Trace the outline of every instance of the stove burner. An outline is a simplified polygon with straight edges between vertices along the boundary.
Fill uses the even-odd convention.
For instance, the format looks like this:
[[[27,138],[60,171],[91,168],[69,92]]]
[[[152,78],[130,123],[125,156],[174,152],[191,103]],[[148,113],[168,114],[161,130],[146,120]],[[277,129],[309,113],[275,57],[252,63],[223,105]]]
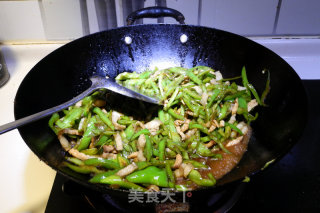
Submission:
[[[63,183],[62,186],[64,193],[70,196],[79,196],[81,201],[86,203],[92,211],[101,212],[155,212],[159,213],[172,212],[210,212],[223,213],[229,211],[237,201],[242,193],[245,187],[244,183],[231,187],[217,193],[204,195],[203,193],[184,192],[177,195],[170,193],[171,197],[163,203],[164,198],[168,198],[165,192],[156,194],[158,197],[158,202],[149,202],[144,199],[148,195],[141,193],[140,196],[140,200],[131,200],[126,196],[115,197],[108,194],[103,194],[84,187],[72,181],[68,180]]]

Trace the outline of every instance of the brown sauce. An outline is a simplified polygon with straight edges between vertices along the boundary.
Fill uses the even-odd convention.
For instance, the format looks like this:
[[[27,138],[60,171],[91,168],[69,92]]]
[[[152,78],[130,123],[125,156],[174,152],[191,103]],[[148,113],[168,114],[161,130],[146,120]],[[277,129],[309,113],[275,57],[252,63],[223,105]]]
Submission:
[[[207,174],[210,173],[214,176],[216,180],[220,179],[221,178],[232,170],[240,161],[243,155],[247,150],[248,145],[249,141],[252,131],[250,127],[247,128],[249,128],[248,132],[238,144],[229,147],[225,147],[232,153],[230,154],[226,153],[223,151],[219,151],[215,152],[218,153],[222,155],[222,159],[220,160],[215,160],[208,158],[203,158],[192,159],[199,162],[204,163],[209,166],[209,169],[200,169],[198,170],[203,178],[208,178]],[[187,185],[189,189],[193,190],[200,187],[196,185],[196,184],[184,178],[178,178],[177,177],[176,182],[177,185],[181,184],[183,185]]]
[[[248,132],[238,144],[229,147],[225,147],[232,153],[230,154],[226,153],[221,150],[216,152],[222,155],[222,159],[218,160],[213,160],[209,158],[206,159],[206,164],[211,168],[209,169],[203,170],[199,170],[199,171],[203,177],[207,177],[207,174],[210,172],[216,179],[220,179],[221,178],[226,174],[230,172],[239,162],[246,151],[248,146],[248,144],[251,134],[251,130],[250,127]]]

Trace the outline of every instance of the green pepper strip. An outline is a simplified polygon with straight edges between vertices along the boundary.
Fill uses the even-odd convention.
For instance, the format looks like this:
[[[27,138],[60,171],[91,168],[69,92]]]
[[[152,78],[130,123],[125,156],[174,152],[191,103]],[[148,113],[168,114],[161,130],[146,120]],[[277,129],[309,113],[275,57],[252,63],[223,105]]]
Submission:
[[[233,100],[245,94],[246,92],[246,90],[241,90],[243,91],[240,91],[236,93],[231,95],[226,95],[228,96],[224,97],[223,101],[224,99],[224,101]]]
[[[152,161],[151,162],[153,166],[160,167],[162,168],[165,167],[166,163],[168,162],[171,166],[172,168],[175,162],[175,160],[165,160],[163,161],[157,160],[154,158],[150,160]]]
[[[116,169],[114,170],[109,170],[109,171],[97,174],[90,179],[89,182],[94,183],[100,183],[101,180],[106,178],[107,177],[111,175],[115,175],[119,170],[120,169]]]
[[[133,124],[130,124],[124,131],[127,139],[130,140],[131,140],[131,139],[134,134],[134,128]]]
[[[160,161],[164,161],[165,159],[165,154],[166,140],[161,140],[158,145],[159,153],[159,159]]]
[[[103,122],[113,130],[116,128],[114,126],[110,120],[106,115],[99,107],[95,107],[93,110],[93,112],[97,114]]]
[[[197,94],[197,93],[192,91],[188,89],[184,89],[183,92],[184,92],[190,96],[191,97],[197,100],[201,100],[201,96]]]
[[[189,109],[193,112],[194,112],[194,117],[198,117],[199,111],[199,106],[197,106],[191,103],[191,101],[187,94],[183,94],[182,98],[185,103]]]
[[[241,72],[243,83],[243,84],[247,89],[247,90],[249,93],[250,95],[250,92],[253,94],[259,104],[259,105],[263,105],[262,104],[261,100],[254,87],[249,83],[247,78],[246,71],[245,67],[242,68],[242,74]]]
[[[106,130],[101,133],[104,135],[110,136],[115,134],[117,132],[113,131]]]
[[[179,84],[184,80],[184,76],[182,75],[176,79],[174,80],[176,81],[172,81],[168,86],[168,89],[164,95],[162,96],[164,97],[161,97],[160,101],[164,101],[167,97],[171,95]]]
[[[168,181],[167,175],[165,170],[158,168],[154,166],[150,166],[145,169],[137,171],[127,176],[126,177],[127,180],[133,183],[148,184],[153,184],[162,187],[168,187],[169,184]]]
[[[187,70],[186,73],[189,78],[194,82],[199,85],[203,82],[192,72],[193,71]]]
[[[117,158],[119,165],[121,168],[125,167],[130,164],[129,160],[126,158],[122,156],[120,155],[122,154],[117,154]]]
[[[219,94],[221,90],[219,89],[214,89],[207,105],[205,106],[208,108],[210,108],[215,100]]]
[[[174,121],[171,119],[169,119],[168,127],[169,129],[169,137],[175,142],[180,142],[180,135],[178,134],[174,124]]]
[[[71,164],[67,162],[63,162],[63,165],[67,167],[76,172],[84,174],[96,173],[100,173],[104,171],[98,169],[94,166],[85,166],[87,165],[82,166],[78,166]]]
[[[91,158],[84,161],[85,166],[86,165],[95,166],[102,166],[108,169],[119,169],[120,167],[119,162],[118,164],[117,160],[106,159],[100,158]]]
[[[236,125],[226,122],[225,121],[225,125],[231,127],[231,129],[235,130],[237,132],[241,135],[243,135],[242,131],[238,128],[237,127]]]
[[[225,102],[227,103],[224,103],[223,107],[221,109],[219,114],[218,115],[218,119],[219,121],[225,118],[227,115],[228,110],[230,106],[229,102]]]
[[[170,188],[174,188],[175,182],[175,178],[171,169],[171,165],[167,162],[166,163],[166,167],[165,165],[167,175],[169,180],[169,183],[168,184]]]
[[[60,118],[58,113],[54,113],[51,117],[48,123],[50,128],[56,133],[54,134],[57,134],[59,130],[60,129],[54,126],[54,123],[60,119],[58,118]]]
[[[195,183],[200,186],[204,186],[207,187],[215,185],[216,181],[212,179],[206,179],[202,178],[201,174],[197,171],[195,170],[193,170],[189,173],[188,178]]]
[[[172,106],[176,98],[179,91],[179,87],[176,87],[175,91],[174,92],[170,98],[168,102],[164,107],[164,110],[166,110]]]
[[[229,78],[225,78],[220,81],[226,82],[224,81],[231,81],[236,80],[241,78],[241,76],[235,76],[237,77]]]
[[[230,126],[226,125],[225,124],[225,129],[224,127],[225,131],[224,134],[226,139],[230,137],[232,128]]]
[[[123,81],[129,79],[129,80],[131,79],[135,79],[139,78],[139,74],[135,72],[129,73],[131,72],[124,72],[120,74],[114,79],[121,81]]]
[[[92,148],[88,149],[85,149],[80,152],[85,154],[89,155],[96,155],[98,153],[98,149],[96,148]]]
[[[89,145],[91,141],[92,136],[92,132],[96,127],[95,128],[95,123],[97,122],[95,117],[93,117],[95,116],[91,117],[88,125],[84,134],[83,133],[83,137],[81,138],[79,146],[76,148],[80,151],[88,148]]]
[[[125,125],[129,125],[133,123],[135,121],[131,120],[129,120],[121,119],[117,121],[118,124]]]
[[[124,188],[131,189],[135,189],[141,191],[147,191],[146,189],[134,183],[123,180],[120,176],[114,175],[110,175],[100,180],[99,183],[113,185],[117,185]]]
[[[142,129],[140,130],[132,136],[131,140],[134,140],[138,138],[141,134],[150,135],[150,131],[147,129]]]
[[[261,97],[262,104],[263,106],[267,106],[265,103],[265,101],[266,97],[270,90],[270,74],[269,70],[267,70],[268,74],[266,85],[265,89],[262,94]]]
[[[172,117],[180,120],[184,120],[184,117],[183,116],[178,114],[171,108],[168,110],[168,112]]]
[[[56,124],[59,128],[63,129],[72,127],[72,126],[76,120],[80,118],[83,112],[83,109],[81,108],[74,108],[63,118],[62,122],[61,120],[57,120]]]
[[[140,74],[139,75],[139,79],[146,79],[150,77],[148,76],[150,76],[152,72],[150,71],[146,71]]]
[[[196,150],[197,150],[197,154],[198,154],[204,157],[212,157],[216,155],[215,153],[211,152],[212,151],[203,144],[204,143],[199,143],[199,144]]]
[[[159,120],[164,124],[168,123],[167,122],[166,118],[165,120],[165,115],[163,110],[159,110],[158,113]]]
[[[77,158],[71,157],[66,157],[66,160],[76,165],[80,166],[84,165],[84,162],[81,160]]]
[[[215,141],[218,145],[220,149],[224,151],[225,153],[230,154],[232,153],[227,149],[224,147],[223,143],[219,141]]]
[[[208,136],[204,136],[206,137],[202,137],[201,136],[200,141],[204,143],[209,141],[212,139]]]
[[[250,96],[250,90],[248,86],[249,83],[247,78],[245,66],[243,66],[242,71],[241,73],[243,86],[246,87],[248,93]]]
[[[261,100],[257,92],[253,86],[252,84],[248,84],[248,86],[250,90],[254,96],[257,101],[259,105],[263,105],[262,104]]]
[[[175,185],[176,190],[179,191],[190,191],[193,189],[186,187],[188,186],[182,185]]]
[[[184,75],[186,70],[186,68],[178,67],[173,67],[166,70],[169,71],[172,73],[177,73],[181,75]]]
[[[167,157],[170,158],[176,158],[176,154],[177,156],[176,152],[172,151],[174,150],[169,149],[164,151],[167,153],[166,154]],[[160,161],[160,158],[159,159]]]
[[[146,168],[147,167],[151,166],[152,164],[150,162],[142,161],[138,161],[140,162],[136,162],[137,167],[138,165],[138,170],[141,170]]]
[[[106,143],[109,138],[107,135],[103,135],[95,142],[95,146],[102,146]]]
[[[239,96],[238,101],[239,106],[237,112],[239,114],[246,114],[247,112],[247,103],[245,99],[241,97],[240,98]]]
[[[247,120],[248,125],[250,125],[251,122],[257,119],[258,115],[258,111],[257,113],[256,111],[255,116],[252,115],[248,113],[246,114],[244,114],[244,116]]]
[[[197,161],[193,160],[184,160],[184,163],[190,163],[196,168],[207,168],[209,167],[205,164],[203,164]]]
[[[191,122],[189,124],[189,129],[193,129],[196,128],[200,130],[202,132],[206,134],[209,134],[208,130],[209,131],[206,127],[205,127],[200,124]]]
[[[144,156],[145,156],[147,161],[149,162],[151,158],[153,153],[152,150],[153,148],[151,143],[150,138],[147,134],[145,137],[146,138],[146,142],[144,152]]]

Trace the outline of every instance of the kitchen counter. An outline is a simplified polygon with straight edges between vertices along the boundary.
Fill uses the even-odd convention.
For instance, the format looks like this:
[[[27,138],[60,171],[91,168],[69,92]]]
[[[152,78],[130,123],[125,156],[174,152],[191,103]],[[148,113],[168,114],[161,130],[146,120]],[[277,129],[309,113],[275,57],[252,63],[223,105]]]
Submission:
[[[1,212],[43,212],[47,203],[54,179],[56,173],[37,158],[28,148],[16,130],[0,135],[0,141],[2,145],[0,151],[0,169],[5,175],[1,175],[0,188],[0,200]],[[0,125],[7,123],[14,120],[13,107],[15,94],[21,82],[25,76],[34,65],[49,53],[63,45],[63,41],[62,43],[40,44],[0,45],[0,51],[4,56],[8,70],[10,74],[10,79],[0,90],[0,98],[1,102],[0,109]],[[255,41],[269,48],[277,53],[291,65],[302,79],[320,79],[320,39],[311,38],[305,39],[280,39],[258,38],[251,38]]]
[[[48,198],[56,172],[39,160],[30,150],[24,142],[16,129],[0,136],[1,147],[0,152],[1,159],[0,166],[2,173],[0,184],[0,212],[43,212],[47,202]],[[15,95],[20,84],[24,77],[35,64],[48,54],[63,44],[29,44],[27,45],[3,45],[0,50],[3,55],[10,75],[10,79],[4,86],[0,88],[0,98],[1,102],[0,109],[0,125],[10,122],[14,120],[13,104]]]

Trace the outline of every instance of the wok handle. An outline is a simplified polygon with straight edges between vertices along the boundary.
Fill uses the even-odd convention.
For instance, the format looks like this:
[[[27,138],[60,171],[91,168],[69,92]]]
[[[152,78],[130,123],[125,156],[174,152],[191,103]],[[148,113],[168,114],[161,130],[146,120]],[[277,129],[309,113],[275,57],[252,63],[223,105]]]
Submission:
[[[128,15],[127,20],[126,18],[127,24],[128,26],[133,24],[134,23],[136,19],[145,18],[151,18],[168,17],[172,17],[176,19],[180,24],[185,24],[184,19],[185,21],[185,18],[183,14],[178,11],[174,9],[165,7],[155,6],[156,7],[151,7],[143,8],[139,10],[135,11]]]

